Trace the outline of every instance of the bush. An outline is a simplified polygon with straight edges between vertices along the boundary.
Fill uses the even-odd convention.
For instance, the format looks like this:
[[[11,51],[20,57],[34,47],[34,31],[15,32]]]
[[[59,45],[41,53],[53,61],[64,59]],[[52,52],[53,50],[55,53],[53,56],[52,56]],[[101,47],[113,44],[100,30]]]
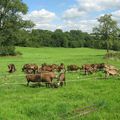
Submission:
[[[15,55],[22,55],[22,53],[18,51],[17,52],[16,50]]]
[[[16,55],[15,48],[14,46],[0,46],[0,56],[6,56],[10,55],[15,56]]]
[[[120,51],[120,41],[116,40],[118,41],[114,41],[112,48],[112,49],[116,51]]]
[[[70,49],[71,48],[75,48],[79,47],[79,45],[77,41],[70,41],[69,44]]]
[[[110,52],[112,53],[108,53],[103,57],[106,59],[120,59],[120,52]]]

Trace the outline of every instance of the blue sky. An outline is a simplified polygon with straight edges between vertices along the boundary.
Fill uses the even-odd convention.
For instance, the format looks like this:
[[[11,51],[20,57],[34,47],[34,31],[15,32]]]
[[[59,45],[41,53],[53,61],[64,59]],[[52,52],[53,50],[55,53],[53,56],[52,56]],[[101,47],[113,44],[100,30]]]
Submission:
[[[28,10],[28,14],[22,17],[25,19],[28,19],[33,21],[36,25],[34,28],[37,29],[46,29],[50,30],[61,29],[65,31],[68,31],[72,29],[79,29],[86,32],[91,32],[93,27],[97,25],[98,24],[96,18],[100,17],[101,15],[108,14],[108,13],[113,15],[113,19],[117,20],[118,23],[120,23],[120,0],[23,0],[24,3],[26,3],[29,9]]]
[[[37,10],[44,9],[54,12],[57,14],[59,14],[63,12],[65,10],[71,6],[75,3],[75,0],[22,0],[28,5],[29,9],[29,13],[30,12],[34,10]]]

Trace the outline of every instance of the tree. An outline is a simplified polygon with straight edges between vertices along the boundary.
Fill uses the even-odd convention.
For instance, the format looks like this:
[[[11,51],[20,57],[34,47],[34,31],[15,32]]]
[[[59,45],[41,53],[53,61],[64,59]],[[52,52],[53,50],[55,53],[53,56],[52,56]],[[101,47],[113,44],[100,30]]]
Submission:
[[[59,29],[55,30],[55,31],[51,37],[52,37],[52,45],[55,47],[66,47],[67,49],[68,45],[68,42],[66,34],[60,29]]]
[[[105,41],[106,48],[108,53],[109,53],[110,46],[111,47],[112,47],[111,43],[113,43],[111,41],[118,36],[119,30],[118,25],[117,27],[117,22],[116,21],[112,19],[112,15],[110,14],[104,14],[106,15],[102,16],[98,19],[99,25],[98,27],[93,28],[93,32],[97,33],[101,38],[101,39]]]
[[[22,14],[26,14],[28,9],[26,4],[23,3],[22,0],[0,0],[0,46],[4,47],[9,46],[9,47],[14,46],[16,38],[15,36],[17,32],[19,32],[20,29],[29,28],[29,27],[33,27],[35,25],[30,21],[24,21],[21,16]]]

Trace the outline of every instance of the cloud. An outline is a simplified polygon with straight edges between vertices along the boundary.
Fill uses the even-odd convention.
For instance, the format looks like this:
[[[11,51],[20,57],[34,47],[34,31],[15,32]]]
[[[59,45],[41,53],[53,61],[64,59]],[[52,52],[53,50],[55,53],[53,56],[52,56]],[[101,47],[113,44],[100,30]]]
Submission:
[[[77,2],[78,6],[76,7],[78,7],[82,10],[90,12],[88,11],[95,11],[93,10],[98,11],[99,11],[107,9],[119,9],[120,5],[120,0],[77,0]]]
[[[38,11],[38,10],[33,11],[30,13],[26,15],[23,15],[23,19],[25,20],[29,20],[33,21],[36,25],[35,25],[34,29],[38,29],[51,30],[53,31],[57,29],[62,29],[64,31],[68,31],[73,29],[76,30],[81,30],[85,32],[91,32],[92,30],[92,28],[95,24],[96,20],[84,20],[76,21],[73,19],[72,18],[84,15],[87,13],[83,12],[83,13],[78,11],[78,9],[74,9],[76,8],[70,10],[70,12],[68,11],[66,11],[66,15],[67,14],[71,15],[71,20],[68,19],[67,21],[67,17],[68,16],[63,16],[66,17],[66,19],[65,20],[61,19],[61,23],[57,24],[56,22],[56,24],[52,21],[59,20],[57,19],[58,17],[55,13],[48,11],[44,9]],[[73,17],[71,13],[75,13],[73,15]],[[60,21],[60,18],[59,19]]]
[[[56,14],[52,12],[48,11],[44,9],[40,9],[42,10],[35,10],[30,13],[26,15],[23,15],[23,19],[26,20],[30,20],[34,22],[36,26],[35,27],[35,28],[44,29],[42,28],[46,29],[44,28],[48,29],[53,28],[54,25],[51,25],[52,21],[54,21],[56,18]]]
[[[48,22],[46,23],[50,22],[56,18],[56,17],[55,13],[48,11],[44,9],[40,9],[42,10],[37,10],[33,11],[30,13],[22,17],[25,19],[29,19],[36,23],[36,22],[39,23],[44,23]]]
[[[120,0],[76,0],[76,3],[69,8],[64,11],[62,19],[65,21],[64,24],[63,29],[67,30],[74,29],[81,29],[82,31],[91,32],[92,32],[92,28],[98,24],[97,19],[95,18],[99,18],[102,12],[102,15],[107,14],[105,13],[111,14],[109,13],[113,14],[113,18],[120,24],[120,9],[119,11],[120,5]]]
[[[35,25],[37,26],[34,27],[34,29],[38,29],[49,30],[53,31],[57,29],[57,25],[48,23],[40,24],[39,23]]]
[[[103,6],[99,6],[98,1],[99,0],[95,1],[97,0],[77,0],[77,6],[79,9],[79,10],[83,11],[87,11],[87,12],[95,10],[98,10],[96,11],[103,9]]]
[[[112,14],[112,18],[118,22],[120,25],[120,10],[118,10],[111,13]]]
[[[80,17],[86,14],[86,12],[84,11],[79,11],[79,9],[74,7],[75,8],[71,8],[65,11],[63,17],[65,19],[72,19]]]
[[[71,19],[81,18],[85,16],[86,14],[86,16],[92,13],[99,12],[105,10],[109,10],[107,9],[112,10],[119,9],[120,7],[120,0],[76,0],[76,4],[75,4],[70,8],[64,11],[63,18],[65,19],[69,19],[73,18]]]
[[[79,22],[68,20],[70,21],[65,21],[64,24],[65,25],[61,28],[65,31],[68,31],[73,29],[76,30],[81,30],[85,32],[90,32],[88,33],[92,32],[92,28],[96,26],[98,24],[97,21],[98,20],[85,20],[77,21]]]

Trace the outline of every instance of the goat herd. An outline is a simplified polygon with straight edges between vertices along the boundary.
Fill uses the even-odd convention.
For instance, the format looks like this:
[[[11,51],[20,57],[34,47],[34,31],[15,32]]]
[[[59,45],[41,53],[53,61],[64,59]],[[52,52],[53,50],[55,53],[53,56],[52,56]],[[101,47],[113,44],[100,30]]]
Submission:
[[[119,70],[116,68],[114,66],[103,63],[95,64],[85,64],[80,67],[74,64],[70,65],[67,66],[67,69],[63,63],[62,63],[59,65],[55,64],[49,65],[45,63],[40,66],[35,65],[37,64],[26,64],[22,67],[22,71],[26,73],[27,86],[29,86],[29,83],[32,82],[37,82],[39,86],[40,85],[42,84],[40,83],[45,83],[46,85],[46,87],[51,87],[58,88],[60,86],[66,85],[65,73],[68,72],[70,72],[75,71],[75,72],[79,71],[83,71],[85,75],[95,73],[93,72],[102,71],[105,73],[105,77],[108,77],[110,75],[114,76],[115,75],[119,75]],[[12,73],[16,71],[15,65],[13,64],[9,64],[8,67],[9,71],[7,72]],[[53,82],[53,79],[57,79],[57,81],[55,82]]]

